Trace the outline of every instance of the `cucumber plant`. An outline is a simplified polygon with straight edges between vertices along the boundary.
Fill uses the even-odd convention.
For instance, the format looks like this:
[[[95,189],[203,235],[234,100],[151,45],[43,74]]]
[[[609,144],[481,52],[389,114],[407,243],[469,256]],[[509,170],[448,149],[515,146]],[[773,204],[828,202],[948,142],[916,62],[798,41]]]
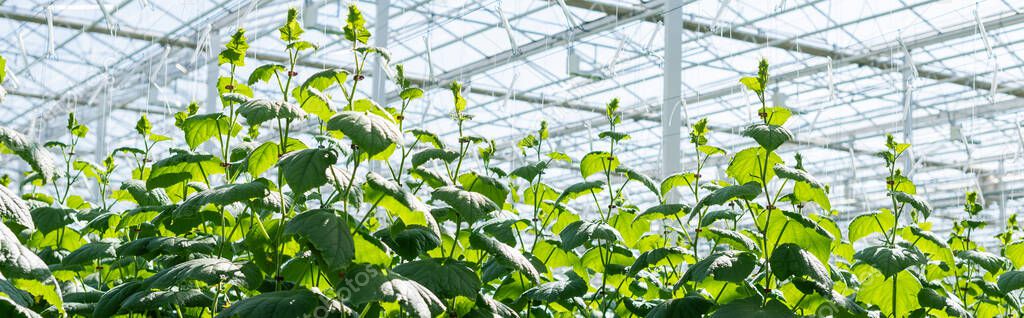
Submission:
[[[964,211],[945,240],[932,231],[931,207],[916,195],[916,185],[896,167],[910,146],[888,137],[880,157],[886,166],[887,207],[856,216],[842,232],[829,199],[829,187],[807,172],[799,153],[787,161],[776,151],[793,137],[785,125],[792,111],[765,98],[771,81],[768,62],[761,60],[756,73],[739,81],[757,97],[757,120],[741,131],[751,146],[734,152],[711,143],[712,123],[702,118],[689,127],[690,169],[656,180],[618,159],[630,136],[619,128],[623,117],[616,98],[604,107],[609,129],[595,136],[602,146],[576,160],[550,146],[547,122],[515,144],[526,162],[507,170],[491,162],[499,150],[495,142],[465,129],[474,112],[458,82],[449,83],[456,147],[428,129],[404,121],[423,94],[396,64],[392,78],[400,91],[394,107],[358,94],[368,58],[391,59],[387,49],[368,45],[371,35],[358,8],[350,5],[343,32],[354,66],[300,75],[295,66],[304,52],[318,49],[305,39],[294,8],[278,31],[288,60],[259,66],[243,77],[249,45],[243,29],[233,34],[217,58],[226,75],[218,80],[220,110],[202,115],[196,102],[174,116],[174,130],[160,135],[144,114],[135,124],[136,146],[117,148],[96,164],[75,153],[81,140],[91,137],[87,127],[69,114],[65,138],[40,144],[11,129],[0,127],[0,150],[20,157],[32,167],[14,192],[9,176],[0,180],[0,316],[7,317],[592,317],[596,316],[649,317],[975,317],[1020,316],[1020,289],[1024,287],[1024,239],[1014,216],[999,235],[1000,253],[987,252],[976,242],[982,208],[977,193],[966,194]],[[578,182],[559,190],[546,175],[552,168],[579,171]],[[710,178],[708,163],[728,162],[723,179]],[[266,87],[273,94],[257,96],[254,86]]]

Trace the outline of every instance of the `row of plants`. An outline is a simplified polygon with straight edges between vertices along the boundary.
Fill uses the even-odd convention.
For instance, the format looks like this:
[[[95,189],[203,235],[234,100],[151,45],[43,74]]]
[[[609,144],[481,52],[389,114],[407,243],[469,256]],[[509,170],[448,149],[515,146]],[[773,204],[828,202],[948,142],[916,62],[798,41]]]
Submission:
[[[896,167],[909,145],[888,138],[877,162],[886,166],[889,207],[856,216],[843,231],[829,202],[829,188],[806,171],[799,153],[787,162],[776,151],[793,137],[785,125],[792,113],[782,105],[769,105],[764,95],[770,82],[768,62],[761,60],[756,74],[739,81],[758,97],[757,120],[741,132],[757,145],[736,151],[709,144],[708,120],[702,119],[689,126],[689,170],[657,181],[619,161],[619,150],[631,137],[619,129],[622,118],[617,99],[606,104],[607,130],[597,136],[607,148],[576,158],[551,149],[546,122],[516,144],[528,162],[508,170],[496,162],[496,142],[464,129],[474,116],[458,82],[451,82],[451,124],[458,128],[454,140],[405,122],[406,110],[417,108],[424,92],[406,79],[401,65],[392,66],[400,102],[385,106],[358,94],[368,58],[390,59],[386,49],[366,45],[371,35],[357,6],[350,6],[343,31],[355,62],[351,70],[326,69],[302,78],[294,66],[302,54],[318,46],[303,40],[296,10],[290,10],[279,32],[289,63],[259,65],[246,77],[235,71],[245,66],[248,44],[243,29],[233,34],[218,57],[225,76],[219,79],[220,112],[201,114],[196,103],[174,116],[174,130],[160,135],[145,115],[138,119],[134,146],[117,148],[97,164],[77,153],[80,142],[91,137],[88,128],[69,113],[65,137],[40,144],[11,129],[0,127],[0,150],[20,157],[31,166],[18,185],[5,175],[0,192],[0,317],[568,317],[572,316],[717,317],[988,317],[1021,315],[1019,288],[1024,287],[1024,246],[1020,226],[1012,216],[998,238],[1003,244],[998,253],[984,251],[973,234],[985,227],[977,194],[969,193],[948,237],[932,232],[931,207],[917,196],[915,184]],[[545,172],[568,167],[580,171],[579,182],[558,190]],[[728,160],[727,179],[709,178],[708,160]],[[254,96],[255,85],[280,93],[272,96]]]

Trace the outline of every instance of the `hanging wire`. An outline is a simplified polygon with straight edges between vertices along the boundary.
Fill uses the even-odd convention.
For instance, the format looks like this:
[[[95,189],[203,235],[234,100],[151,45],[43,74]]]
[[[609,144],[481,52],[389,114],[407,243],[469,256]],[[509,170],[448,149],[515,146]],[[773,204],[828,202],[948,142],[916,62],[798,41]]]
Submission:
[[[434,64],[432,58],[432,48],[430,42],[430,32],[428,31],[426,35],[423,36],[423,40],[425,48],[428,72],[428,82],[433,82],[435,79]]]
[[[513,35],[513,31],[507,18],[502,8],[502,2],[497,0],[496,6],[496,10],[498,14],[501,21],[501,24],[505,31],[513,53],[512,55],[515,56],[519,55],[521,53],[519,49],[516,41]]]
[[[55,41],[53,21],[53,6],[49,4],[46,8],[47,35],[48,42],[47,48],[48,56],[52,58],[55,54]]]
[[[105,21],[111,36],[115,36],[116,32],[115,30],[117,26],[114,19],[110,12],[103,3],[103,0],[95,0],[102,13],[104,17],[104,21]]]
[[[565,18],[566,25],[567,25],[566,29],[582,29],[582,27],[578,24],[564,0],[557,0],[557,4],[561,9]]]
[[[720,0],[720,5],[713,19],[711,24],[712,32],[717,32],[722,30],[721,26],[719,25],[720,19],[725,10],[729,7],[731,0]]]

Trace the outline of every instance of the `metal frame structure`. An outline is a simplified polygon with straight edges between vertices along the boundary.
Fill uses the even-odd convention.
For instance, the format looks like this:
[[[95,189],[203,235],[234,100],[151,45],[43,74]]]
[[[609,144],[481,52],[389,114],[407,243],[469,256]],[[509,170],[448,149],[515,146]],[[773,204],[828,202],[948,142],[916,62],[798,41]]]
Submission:
[[[1024,122],[1024,59],[1017,52],[1024,48],[1024,15],[1013,1],[952,2],[936,0],[908,0],[864,3],[844,1],[544,0],[364,0],[356,1],[373,26],[377,44],[390,47],[394,63],[404,64],[412,82],[428,91],[407,122],[450,133],[445,85],[452,80],[464,81],[476,119],[467,130],[497,139],[505,168],[523,163],[513,144],[545,118],[551,123],[552,147],[578,158],[597,146],[604,104],[613,97],[621,97],[626,131],[634,136],[623,148],[622,160],[654,176],[687,168],[694,153],[680,137],[692,119],[709,117],[713,142],[736,152],[752,144],[737,134],[753,113],[751,100],[735,79],[753,72],[760,56],[772,62],[773,99],[796,112],[789,125],[796,135],[794,142],[780,149],[784,157],[804,152],[808,169],[830,184],[836,210],[852,214],[875,208],[883,194],[881,161],[873,157],[888,132],[914,141],[913,159],[905,163],[926,198],[947,217],[955,218],[965,190],[980,190],[989,204],[999,206],[998,220],[1024,205]],[[38,0],[0,2],[0,54],[7,58],[9,76],[0,123],[45,139],[60,138],[60,117],[74,108],[101,136],[86,140],[85,150],[101,152],[131,142],[131,127],[106,123],[133,122],[139,113],[168,117],[191,100],[204,100],[214,111],[216,101],[198,93],[211,90],[222,72],[210,62],[224,37],[237,27],[246,27],[252,44],[246,68],[286,59],[274,34],[288,7],[302,7],[315,24],[305,26],[320,49],[299,59],[302,73],[325,67],[351,68],[352,62],[338,33],[348,1],[278,0],[192,0],[177,3],[131,0],[83,0],[66,3]],[[372,86],[364,93],[383,103],[394,102],[395,88],[375,67]],[[579,173],[568,164],[551,180],[570,180]],[[567,72],[570,51],[588,76]],[[722,177],[727,161],[713,162]],[[256,87],[258,94],[273,94],[268,88]]]

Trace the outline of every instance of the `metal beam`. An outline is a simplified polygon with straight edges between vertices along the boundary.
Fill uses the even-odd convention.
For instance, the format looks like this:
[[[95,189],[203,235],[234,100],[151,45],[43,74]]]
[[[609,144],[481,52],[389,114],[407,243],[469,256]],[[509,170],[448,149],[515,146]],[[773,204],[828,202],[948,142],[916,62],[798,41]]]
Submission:
[[[619,25],[626,22],[644,19],[650,19],[655,16],[660,16],[661,9],[649,8],[641,10],[634,10],[624,14],[609,15],[583,23],[577,27],[567,29],[520,46],[515,50],[511,48],[476,61],[461,66],[436,76],[434,81],[421,85],[424,90],[441,86],[453,80],[464,80],[481,73],[491,70],[498,66],[521,60],[556,47],[563,46],[581,38],[598,34],[613,29]],[[397,91],[388,96],[398,96]]]
[[[665,23],[664,42],[665,50],[663,74],[663,105],[660,118],[662,138],[661,143],[661,176],[665,177],[681,171],[681,157],[680,153],[681,141],[681,121],[680,106],[682,77],[682,0],[671,0],[664,11]]]

